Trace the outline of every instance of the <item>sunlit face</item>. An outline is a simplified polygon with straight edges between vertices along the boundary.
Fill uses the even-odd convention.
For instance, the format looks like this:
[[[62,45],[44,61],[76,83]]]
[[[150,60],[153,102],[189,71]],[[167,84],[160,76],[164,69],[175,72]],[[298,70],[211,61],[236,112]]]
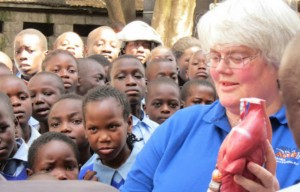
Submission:
[[[99,30],[98,34],[93,37],[92,36],[91,43],[87,45],[87,56],[93,55],[96,54],[100,54],[104,56],[111,62],[116,58],[118,57],[120,50],[120,43],[115,32],[113,30],[105,29],[101,29],[103,30]]]
[[[125,46],[124,53],[127,54],[132,55],[139,59],[141,62],[141,63],[145,64],[150,54],[151,50],[151,42],[149,41],[139,40],[137,41],[133,41],[127,42]]]
[[[233,53],[243,54],[244,58],[255,55],[255,54],[259,54],[257,57],[246,64],[243,68],[239,69],[234,69],[228,68],[227,62],[222,59],[218,66],[215,68],[210,68],[210,72],[216,88],[220,101],[225,108],[230,108],[235,109],[237,113],[239,109],[240,98],[253,97],[261,98],[266,100],[267,104],[273,101],[274,97],[278,95],[277,80],[277,69],[272,65],[268,63],[264,57],[260,55],[257,50],[254,50],[248,47],[242,46],[230,46],[218,46],[211,48],[210,52],[218,54],[223,58],[223,57]]]
[[[6,76],[2,78],[0,78],[0,90],[8,95],[11,101],[14,110],[14,114],[16,118],[17,118],[19,122],[21,127],[23,128],[28,126],[28,121],[31,116],[32,112],[32,104],[29,91],[24,81],[16,77],[12,76]]]
[[[73,99],[69,98],[71,99],[65,99],[61,100],[54,104],[50,111],[48,119],[49,131],[52,132],[59,132],[64,134],[69,137],[75,142],[79,149],[88,146],[88,142],[85,136],[85,131],[83,123],[82,105],[82,101],[81,100]]]
[[[170,61],[175,61],[176,63],[176,59],[174,55],[173,55],[171,50],[167,48],[163,47],[158,47],[154,49],[151,52],[151,58],[149,58],[149,62],[155,59],[166,59]]]
[[[200,50],[200,47],[191,47],[187,49],[186,49],[182,55],[177,59],[177,63],[179,67],[179,76],[185,81],[189,80],[187,78],[187,71],[190,59],[191,59],[192,55],[196,52]]]
[[[39,121],[47,121],[48,116],[51,106],[61,97],[63,93],[60,88],[61,86],[60,82],[57,82],[57,80],[46,75],[38,75],[40,76],[35,76],[30,80],[28,84],[28,88],[30,92],[32,104],[32,116]]]
[[[79,70],[80,76],[80,81],[79,79],[80,85],[78,89],[79,94],[83,95],[87,93],[87,91],[91,89],[96,86],[102,86],[106,84],[106,75],[104,67],[99,63],[95,61],[89,60],[88,62],[83,64],[84,65],[86,65],[86,67],[80,71]]]
[[[45,71],[53,72],[54,73],[61,77],[62,81],[63,79],[65,89],[67,93],[75,92],[78,85],[79,85],[78,80],[78,72],[76,60],[72,56],[65,54],[61,53],[63,54],[58,54],[49,59],[45,64]]]
[[[81,58],[83,57],[84,47],[82,40],[77,34],[73,33],[64,33],[63,36],[58,39],[55,47],[53,48],[56,49],[60,49],[69,51],[70,53],[74,55],[75,58]]]
[[[47,173],[51,175],[60,180],[77,180],[79,169],[77,160],[74,152],[70,145],[62,141],[53,140],[43,145],[38,149],[37,154],[35,158],[34,165],[32,168],[30,175],[34,174],[43,173]]]
[[[193,87],[192,85],[188,91],[187,97],[185,101],[183,101],[184,103],[184,107],[187,107],[196,104],[210,104],[214,102],[215,101],[214,94],[215,96],[214,90],[210,87],[202,85],[194,85]]]
[[[102,163],[108,166],[117,168],[127,159],[130,153],[129,147],[126,143],[127,133],[131,131],[132,121],[130,116],[128,119],[124,119],[123,114],[123,109],[121,105],[113,98],[108,98],[103,100],[90,102],[86,104],[84,112],[85,118],[85,122],[86,134],[91,147],[95,153],[99,154]]]
[[[175,86],[164,84],[159,84],[158,86],[152,87],[148,90],[146,102],[145,109],[146,114],[148,115],[150,119],[160,124],[162,123],[178,110],[180,109],[180,95],[179,90],[174,87]]]
[[[45,56],[45,50],[43,50],[40,39],[36,35],[24,34],[26,35],[17,36],[15,40],[14,47],[14,58],[16,65],[17,68],[20,73],[25,76],[32,76],[36,73],[40,71],[41,71],[41,65],[43,60]]]
[[[0,162],[8,159],[11,155],[15,153],[17,149],[17,146],[15,142],[15,131],[16,127],[12,114],[9,114],[7,109],[4,107],[2,106],[8,106],[2,104],[0,108]]]
[[[143,66],[138,60],[130,58],[124,58],[119,60],[114,63],[110,73],[111,85],[120,91],[125,93],[128,97],[130,103],[133,104],[140,104],[141,100],[144,98],[146,86],[145,79],[145,70]]]
[[[196,52],[192,57],[189,62],[187,73],[189,80],[198,79],[207,79],[208,77],[208,71],[206,66],[206,62],[205,55],[204,56],[202,52]]]
[[[153,63],[153,65],[146,69],[147,71],[147,81],[149,82],[160,77],[165,77],[169,78],[173,80],[178,84],[177,67],[175,61],[160,61],[162,62]]]

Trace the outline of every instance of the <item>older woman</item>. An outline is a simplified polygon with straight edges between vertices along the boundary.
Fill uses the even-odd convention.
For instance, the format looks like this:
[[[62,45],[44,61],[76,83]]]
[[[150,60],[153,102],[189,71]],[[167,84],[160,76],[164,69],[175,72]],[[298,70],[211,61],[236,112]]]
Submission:
[[[214,170],[220,145],[233,126],[239,121],[239,106],[241,98],[250,97],[256,97],[266,100],[266,106],[273,130],[273,136],[272,145],[276,155],[277,166],[276,173],[281,187],[289,186],[299,181],[300,161],[298,157],[300,153],[297,149],[287,125],[284,108],[281,100],[277,81],[278,77],[277,73],[281,57],[286,45],[300,27],[300,21],[298,15],[281,0],[227,0],[203,16],[200,21],[198,27],[199,38],[202,43],[202,48],[208,51],[208,66],[219,96],[219,100],[208,106],[198,105],[181,110],[159,127],[142,150],[126,180],[123,191],[207,191],[212,171]],[[247,187],[247,191],[266,191],[265,188],[273,187],[273,183],[269,183],[262,179],[262,183],[253,183],[252,188]],[[259,167],[253,163],[249,163],[247,168],[260,178]],[[273,174],[276,170],[270,170]]]

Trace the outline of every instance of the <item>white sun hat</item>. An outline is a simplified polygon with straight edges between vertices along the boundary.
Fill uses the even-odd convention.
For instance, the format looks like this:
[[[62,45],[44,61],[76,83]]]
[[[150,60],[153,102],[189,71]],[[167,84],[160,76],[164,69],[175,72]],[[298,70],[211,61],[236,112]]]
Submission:
[[[117,34],[117,35],[119,39],[120,40],[124,42],[135,41],[141,40],[154,42],[155,44],[156,42],[157,46],[163,44],[160,36],[153,28],[146,23],[142,21],[134,21],[129,23],[123,28],[124,29]]]

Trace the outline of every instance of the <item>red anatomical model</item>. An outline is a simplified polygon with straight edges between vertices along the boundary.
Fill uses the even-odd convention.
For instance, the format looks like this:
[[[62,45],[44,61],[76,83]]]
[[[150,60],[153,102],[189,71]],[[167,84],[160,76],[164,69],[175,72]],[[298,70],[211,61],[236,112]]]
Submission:
[[[248,98],[244,99],[241,99],[241,122],[237,126],[233,127],[231,131],[228,135],[223,142],[219,151],[217,163],[217,168],[221,174],[221,185],[220,192],[243,192],[247,190],[245,190],[233,181],[233,176],[236,174],[240,174],[247,178],[252,180],[256,180],[256,177],[247,170],[246,166],[249,161],[262,165],[265,163],[265,143],[267,139],[271,142],[272,131],[269,119],[266,113],[265,105],[265,101],[260,99],[254,98]]]

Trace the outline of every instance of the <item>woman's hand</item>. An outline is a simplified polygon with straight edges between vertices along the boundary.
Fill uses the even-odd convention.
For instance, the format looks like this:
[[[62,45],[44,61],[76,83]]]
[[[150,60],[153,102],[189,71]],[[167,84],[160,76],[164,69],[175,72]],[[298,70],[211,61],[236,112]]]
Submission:
[[[269,141],[266,141],[266,160],[265,167],[263,167],[252,162],[249,162],[247,166],[248,170],[256,176],[260,182],[256,182],[248,179],[240,175],[235,175],[234,177],[234,181],[250,192],[273,192],[279,190],[279,184],[277,179],[275,175],[276,171],[276,161],[274,152],[271,145]]]

